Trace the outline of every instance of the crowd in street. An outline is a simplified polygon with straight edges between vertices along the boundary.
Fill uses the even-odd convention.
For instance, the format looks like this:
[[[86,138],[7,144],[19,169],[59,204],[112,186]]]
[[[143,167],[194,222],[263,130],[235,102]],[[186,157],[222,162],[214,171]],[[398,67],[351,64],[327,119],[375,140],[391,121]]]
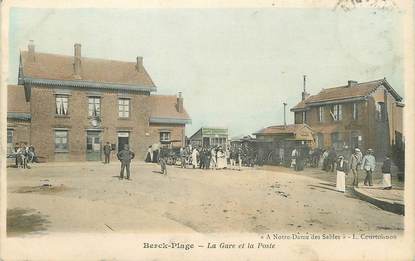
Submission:
[[[30,169],[30,164],[38,161],[36,154],[35,149],[33,145],[29,145],[29,146],[25,143],[16,143],[12,152],[12,153],[7,156],[10,158],[15,158],[15,167],[20,168],[26,169]]]

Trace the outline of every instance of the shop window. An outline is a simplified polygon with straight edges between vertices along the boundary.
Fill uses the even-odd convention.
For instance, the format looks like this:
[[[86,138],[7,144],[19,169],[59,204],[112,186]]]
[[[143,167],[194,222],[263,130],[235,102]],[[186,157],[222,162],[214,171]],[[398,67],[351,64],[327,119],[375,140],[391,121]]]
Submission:
[[[68,131],[66,130],[56,130],[55,133],[55,151],[58,152],[67,152],[68,150]]]
[[[68,115],[68,96],[66,95],[57,95],[55,99],[56,99],[56,114],[59,115],[63,116],[64,115]]]
[[[121,98],[119,99],[118,100],[118,107],[119,117],[122,118],[128,118],[130,114],[129,115],[130,109],[130,99],[126,98]]]
[[[88,97],[88,116],[91,117],[98,117],[101,115],[100,106],[100,101],[101,101],[100,97]]]

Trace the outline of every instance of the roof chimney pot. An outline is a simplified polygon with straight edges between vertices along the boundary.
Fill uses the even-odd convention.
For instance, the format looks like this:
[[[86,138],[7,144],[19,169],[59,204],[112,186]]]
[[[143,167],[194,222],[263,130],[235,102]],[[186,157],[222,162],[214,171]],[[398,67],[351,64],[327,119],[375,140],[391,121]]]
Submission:
[[[352,87],[356,85],[357,85],[358,82],[353,80],[349,80],[348,83],[348,87]]]
[[[138,72],[142,69],[143,65],[143,57],[139,56],[137,56],[136,59],[136,69]]]
[[[177,102],[177,111],[180,113],[184,112],[183,111],[183,101],[182,92],[180,92],[178,93]]]

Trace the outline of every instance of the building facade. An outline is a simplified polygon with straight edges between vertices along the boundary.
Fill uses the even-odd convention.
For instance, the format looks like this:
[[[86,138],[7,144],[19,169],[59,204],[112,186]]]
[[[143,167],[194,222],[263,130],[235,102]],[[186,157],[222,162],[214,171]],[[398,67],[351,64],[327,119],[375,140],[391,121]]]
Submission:
[[[267,127],[260,130],[255,133],[258,153],[258,161],[265,164],[282,165],[289,166],[291,158],[291,152],[296,149],[305,155],[308,154],[309,149],[315,146],[314,141],[314,133],[310,126],[300,123],[302,124],[297,124],[279,125]]]
[[[81,44],[74,45],[74,56],[69,56],[35,52],[33,43],[29,43],[28,51],[20,51],[19,86],[8,86],[8,128],[13,134],[9,143],[26,142],[35,146],[38,155],[47,161],[68,161],[101,160],[103,144],[109,142],[116,151],[122,148],[127,143],[139,159],[144,158],[147,148],[154,143],[177,140],[184,144],[184,127],[191,121],[183,106],[183,96],[150,95],[158,90],[143,65],[143,57],[137,57],[135,62],[127,62],[81,57]],[[16,133],[22,129],[17,126],[17,121],[22,125],[22,113],[26,113],[25,124],[29,125],[24,138]],[[16,110],[22,110],[18,116]],[[24,107],[24,111],[19,107]]]
[[[225,148],[227,146],[228,142],[228,129],[224,128],[214,128],[202,127],[192,135],[189,139],[190,144],[193,146],[203,146],[201,147],[208,146],[220,146]]]
[[[333,147],[337,150],[349,153],[354,148],[358,147],[364,150],[370,148],[374,149],[376,157],[381,158],[390,153],[391,145],[402,140],[403,126],[403,107],[402,98],[385,79],[381,79],[373,81],[360,83],[353,81],[349,81],[347,85],[338,87],[324,89],[315,95],[309,95],[303,90],[302,101],[290,110],[294,112],[295,124],[306,123],[315,131],[315,137],[316,145],[321,148],[329,148]]]

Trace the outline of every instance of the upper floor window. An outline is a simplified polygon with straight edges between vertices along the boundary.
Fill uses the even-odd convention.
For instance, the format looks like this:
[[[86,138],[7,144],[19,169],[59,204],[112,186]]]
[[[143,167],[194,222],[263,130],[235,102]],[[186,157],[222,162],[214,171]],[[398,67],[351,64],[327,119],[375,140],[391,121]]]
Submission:
[[[171,140],[171,133],[169,132],[160,132],[160,141],[163,142],[163,141],[166,142]]]
[[[59,115],[68,115],[68,96],[66,95],[56,95],[56,114]]]
[[[61,152],[65,152],[68,151],[68,131],[66,130],[56,130],[55,133],[55,151]]]
[[[324,108],[325,107],[321,106],[318,108],[318,120],[319,122],[323,122],[324,120]]]
[[[122,118],[128,118],[130,114],[130,99],[126,98],[119,98],[118,101],[118,109],[119,117]]]
[[[307,113],[308,112],[304,111],[302,113],[302,123],[306,123],[307,119]]]
[[[358,118],[358,107],[357,103],[353,103],[353,107],[352,114],[353,120],[357,120]]]
[[[342,120],[342,106],[341,104],[337,104],[333,106],[333,110],[332,114],[333,118],[334,121],[338,121]]]
[[[386,120],[385,119],[385,106],[384,102],[380,102],[376,103],[376,119],[380,121]]]
[[[98,117],[101,115],[100,106],[100,101],[101,101],[100,97],[88,97],[88,116],[91,117]]]

